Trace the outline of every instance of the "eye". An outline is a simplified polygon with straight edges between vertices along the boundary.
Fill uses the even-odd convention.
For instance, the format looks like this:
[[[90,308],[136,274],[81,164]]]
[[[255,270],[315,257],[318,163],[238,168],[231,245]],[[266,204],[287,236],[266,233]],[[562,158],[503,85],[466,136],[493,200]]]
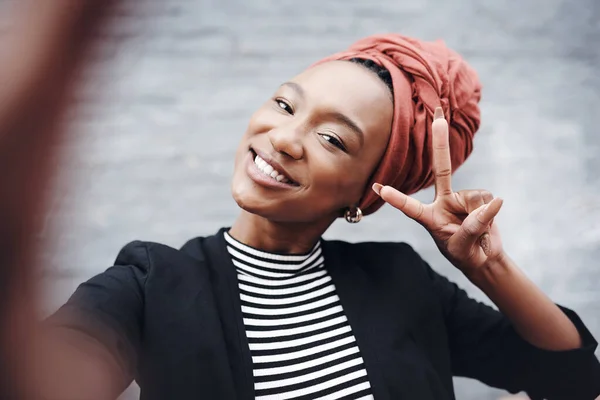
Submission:
[[[322,138],[336,147],[345,152],[347,151],[345,147],[341,141],[335,137],[331,135],[325,134],[319,134]]]
[[[294,114],[294,110],[293,109],[289,103],[280,98],[276,98],[278,99],[275,99],[275,102],[279,108],[283,110],[289,114],[292,115]]]

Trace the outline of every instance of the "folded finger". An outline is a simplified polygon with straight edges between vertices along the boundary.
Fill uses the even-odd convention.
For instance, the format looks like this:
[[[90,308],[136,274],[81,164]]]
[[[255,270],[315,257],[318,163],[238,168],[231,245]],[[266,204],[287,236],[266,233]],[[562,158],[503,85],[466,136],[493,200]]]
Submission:
[[[495,198],[489,203],[481,206],[468,215],[463,222],[458,230],[450,240],[457,241],[456,245],[468,247],[476,243],[483,234],[487,232],[490,223],[500,210],[503,200],[499,198]]]
[[[491,202],[494,198],[492,193],[486,190],[482,190],[480,191],[483,198],[484,203],[487,204]]]
[[[472,190],[464,193],[465,202],[467,209],[467,213],[469,214],[483,205],[487,203],[484,202],[484,198],[479,190]]]

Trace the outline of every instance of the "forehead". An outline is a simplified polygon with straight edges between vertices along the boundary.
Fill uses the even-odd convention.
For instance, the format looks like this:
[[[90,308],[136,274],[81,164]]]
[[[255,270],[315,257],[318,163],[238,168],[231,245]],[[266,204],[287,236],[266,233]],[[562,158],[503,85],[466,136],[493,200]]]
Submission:
[[[347,61],[331,61],[308,69],[291,80],[303,87],[311,101],[315,103],[329,103],[329,105],[354,111],[367,108],[379,107],[387,105],[391,107],[392,99],[389,89],[377,75],[364,67]]]
[[[379,129],[383,126],[390,127],[393,110],[391,93],[383,81],[374,73],[359,65],[346,61],[331,61],[308,69],[291,80],[304,88],[307,102],[312,107],[326,107],[340,112],[356,120],[366,129]]]

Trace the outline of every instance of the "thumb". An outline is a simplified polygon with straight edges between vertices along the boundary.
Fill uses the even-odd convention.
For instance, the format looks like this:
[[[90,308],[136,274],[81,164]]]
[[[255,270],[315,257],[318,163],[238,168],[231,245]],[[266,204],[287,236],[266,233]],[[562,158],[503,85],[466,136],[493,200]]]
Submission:
[[[474,245],[479,241],[481,236],[487,232],[490,223],[496,216],[498,214],[503,203],[503,200],[499,198],[495,198],[490,203],[482,205],[467,216],[456,233],[449,239],[448,247],[455,248],[460,248],[467,249]],[[489,244],[484,241],[483,246],[485,251]],[[485,239],[489,240],[489,236]]]

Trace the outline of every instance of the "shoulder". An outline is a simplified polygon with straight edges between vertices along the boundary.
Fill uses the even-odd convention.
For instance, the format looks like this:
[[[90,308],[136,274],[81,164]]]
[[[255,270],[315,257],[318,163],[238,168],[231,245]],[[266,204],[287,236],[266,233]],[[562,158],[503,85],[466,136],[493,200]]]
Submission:
[[[151,241],[135,240],[128,243],[120,249],[113,264],[114,268],[126,267],[135,271],[140,278],[146,278],[157,273],[162,275],[167,270],[174,272],[193,269],[197,269],[198,264],[204,260],[204,253],[202,247],[202,242],[206,239],[203,237],[198,237],[187,241],[180,249],[164,244]]]

